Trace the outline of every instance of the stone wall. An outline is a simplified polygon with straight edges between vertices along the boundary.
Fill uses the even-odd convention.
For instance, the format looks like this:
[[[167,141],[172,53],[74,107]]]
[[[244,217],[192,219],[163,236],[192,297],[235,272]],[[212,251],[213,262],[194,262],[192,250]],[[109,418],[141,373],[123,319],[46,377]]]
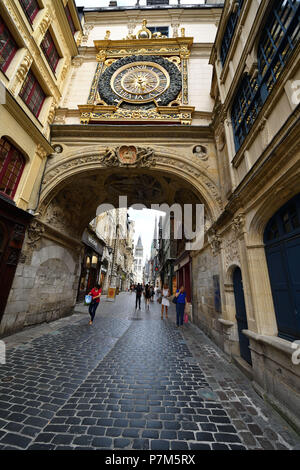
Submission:
[[[211,248],[208,245],[205,249],[193,257],[192,264],[193,292],[193,322],[198,325],[201,329],[219,345],[223,348],[223,339],[221,326],[217,319],[221,316],[221,312],[217,312],[215,306],[215,293],[214,276],[219,276],[219,269],[218,258],[212,254]],[[220,303],[220,311],[222,307]],[[215,277],[215,282],[218,280]]]
[[[27,326],[55,320],[64,316],[70,315],[75,304],[79,278],[79,261],[76,257],[76,253],[50,240],[42,239],[37,248],[30,257],[28,254],[28,244],[25,243],[22,255],[22,259],[19,263],[4,315],[1,322],[0,329],[0,335],[7,335],[22,329]]]

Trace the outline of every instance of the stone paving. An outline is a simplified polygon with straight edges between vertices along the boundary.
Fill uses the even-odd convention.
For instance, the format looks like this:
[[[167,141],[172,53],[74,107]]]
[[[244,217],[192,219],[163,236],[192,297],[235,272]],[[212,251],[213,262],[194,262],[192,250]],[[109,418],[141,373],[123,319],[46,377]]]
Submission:
[[[156,450],[291,449],[299,443],[300,439],[285,422],[254,391],[249,381],[201,331],[192,324],[176,329],[172,308],[168,321],[160,319],[160,305],[152,303],[149,310],[134,311],[134,294],[121,294],[114,304],[103,299],[93,326],[89,326],[87,314],[79,313],[45,326],[36,327],[5,339],[8,348],[7,365],[0,365],[0,449],[147,449]]]

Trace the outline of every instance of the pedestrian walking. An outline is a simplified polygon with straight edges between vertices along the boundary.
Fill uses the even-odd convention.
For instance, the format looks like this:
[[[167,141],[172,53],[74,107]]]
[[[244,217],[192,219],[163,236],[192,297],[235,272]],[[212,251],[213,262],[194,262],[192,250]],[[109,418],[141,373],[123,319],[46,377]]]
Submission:
[[[152,284],[150,288],[151,296],[151,302],[155,302],[154,301],[155,290],[153,285]]]
[[[162,292],[161,311],[161,319],[163,319],[164,310],[165,310],[165,314],[166,320],[168,317],[168,308],[170,304],[168,297],[170,296],[170,291],[167,285],[168,284],[164,284]]]
[[[146,306],[148,307],[148,311],[149,310],[151,295],[151,290],[149,284],[147,284],[145,288],[145,298]]]
[[[178,288],[175,295],[176,299],[176,326],[179,327],[183,325],[183,321],[184,313],[186,302],[186,294],[184,286],[181,286],[179,290]]]
[[[89,306],[89,312],[91,319],[89,323],[89,325],[92,325],[95,316],[96,310],[100,302],[101,292],[102,294],[102,289],[100,285],[98,284],[94,285],[96,286],[88,293],[92,296],[92,300]]]
[[[139,304],[139,309],[141,309],[141,297],[143,290],[142,284],[138,283],[135,290],[136,290],[136,302],[135,309],[137,309],[137,305]]]

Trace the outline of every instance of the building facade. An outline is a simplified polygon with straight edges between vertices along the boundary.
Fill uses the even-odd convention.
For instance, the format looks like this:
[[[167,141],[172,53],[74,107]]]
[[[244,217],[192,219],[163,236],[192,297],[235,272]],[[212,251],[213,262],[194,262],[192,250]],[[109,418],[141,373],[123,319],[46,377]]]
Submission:
[[[97,216],[94,221],[97,237],[103,242],[104,246],[100,270],[99,282],[102,286],[103,292],[106,293],[109,287],[116,287],[118,292],[128,290],[133,281],[133,249],[134,227],[134,222],[129,220],[126,209],[112,209]]]
[[[29,275],[23,278],[23,270],[24,256],[21,252],[26,231],[26,240],[34,246],[35,224],[33,217],[38,207],[41,182],[48,156],[56,152],[50,142],[50,126],[54,117],[55,110],[59,105],[71,65],[72,58],[78,55],[77,43],[81,35],[81,25],[75,5],[72,0],[66,1],[34,0],[30,2],[24,1],[3,0],[0,5],[0,194],[0,273],[5,281],[1,287],[0,300],[0,332],[4,333],[26,324],[36,323],[35,315],[24,317],[24,306],[30,310],[33,303],[40,309],[41,300],[27,294],[34,285],[34,277]],[[54,306],[51,312],[41,313],[41,320],[54,318],[56,314]],[[35,272],[40,268],[37,262]],[[10,290],[14,279],[14,288]]]
[[[198,5],[137,5],[133,7],[88,8],[83,10],[83,30],[77,55],[73,42],[74,57],[59,95],[46,72],[58,107],[52,111],[53,121],[51,131],[37,122],[31,133],[18,126],[17,118],[1,120],[4,126],[2,147],[12,156],[11,143],[31,155],[38,143],[52,155],[43,174],[41,166],[28,166],[27,175],[41,175],[33,190],[32,206],[26,206],[30,191],[24,195],[26,174],[22,173],[18,186],[13,187],[15,204],[22,210],[33,207],[35,216],[27,233],[21,254],[22,265],[14,278],[11,296],[0,324],[2,335],[27,325],[69,313],[76,299],[81,264],[82,234],[102,203],[118,206],[120,196],[127,195],[127,204],[203,204],[205,209],[205,234],[203,247],[198,250],[187,250],[185,240],[178,240],[174,271],[177,283],[186,285],[192,308],[192,321],[199,326],[251,377],[256,390],[270,401],[299,428],[300,418],[300,365],[292,358],[300,338],[299,305],[300,214],[299,209],[299,82],[300,78],[299,55],[299,0],[226,0],[223,8],[223,2],[203,2]],[[121,287],[126,271],[124,256],[126,242],[121,251],[112,248],[111,284]],[[19,81],[28,59],[9,84],[9,68],[4,86],[13,91],[24,116],[26,112]],[[16,17],[12,16],[12,3],[7,0],[1,3],[1,12],[13,29]],[[34,57],[34,73],[46,77],[45,67],[40,64],[42,53]],[[50,289],[54,282],[67,286],[69,297],[61,299],[59,292]],[[7,145],[5,137],[24,134],[22,147],[12,140]],[[38,288],[41,293],[40,305],[31,300]],[[66,27],[69,16],[56,15]],[[16,106],[16,102],[8,97],[7,105]],[[15,292],[27,301],[18,303]],[[48,120],[41,107],[40,119]],[[37,27],[35,36],[41,35],[41,29]],[[62,14],[61,2],[55,4]],[[36,136],[34,147],[30,136]]]

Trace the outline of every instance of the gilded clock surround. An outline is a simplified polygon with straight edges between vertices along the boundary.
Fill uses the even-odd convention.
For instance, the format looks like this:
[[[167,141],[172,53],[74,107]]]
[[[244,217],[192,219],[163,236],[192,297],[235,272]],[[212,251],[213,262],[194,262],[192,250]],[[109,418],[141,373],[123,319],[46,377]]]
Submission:
[[[78,106],[81,114],[81,124],[104,122],[111,122],[134,121],[135,123],[148,121],[155,122],[155,121],[187,125],[191,124],[194,107],[188,105],[188,60],[194,39],[183,36],[174,38],[168,38],[148,36],[114,41],[109,39],[110,34],[107,32],[105,39],[94,42],[97,53],[98,65],[94,77],[87,104]],[[166,77],[170,76],[167,85],[160,89],[161,79],[155,88],[156,80],[153,81],[153,93],[157,87],[159,92],[147,98],[142,92],[133,94],[123,86],[122,76],[120,86],[116,89],[115,80],[123,70],[134,71],[134,67],[140,65],[141,61],[146,65],[150,63]]]

